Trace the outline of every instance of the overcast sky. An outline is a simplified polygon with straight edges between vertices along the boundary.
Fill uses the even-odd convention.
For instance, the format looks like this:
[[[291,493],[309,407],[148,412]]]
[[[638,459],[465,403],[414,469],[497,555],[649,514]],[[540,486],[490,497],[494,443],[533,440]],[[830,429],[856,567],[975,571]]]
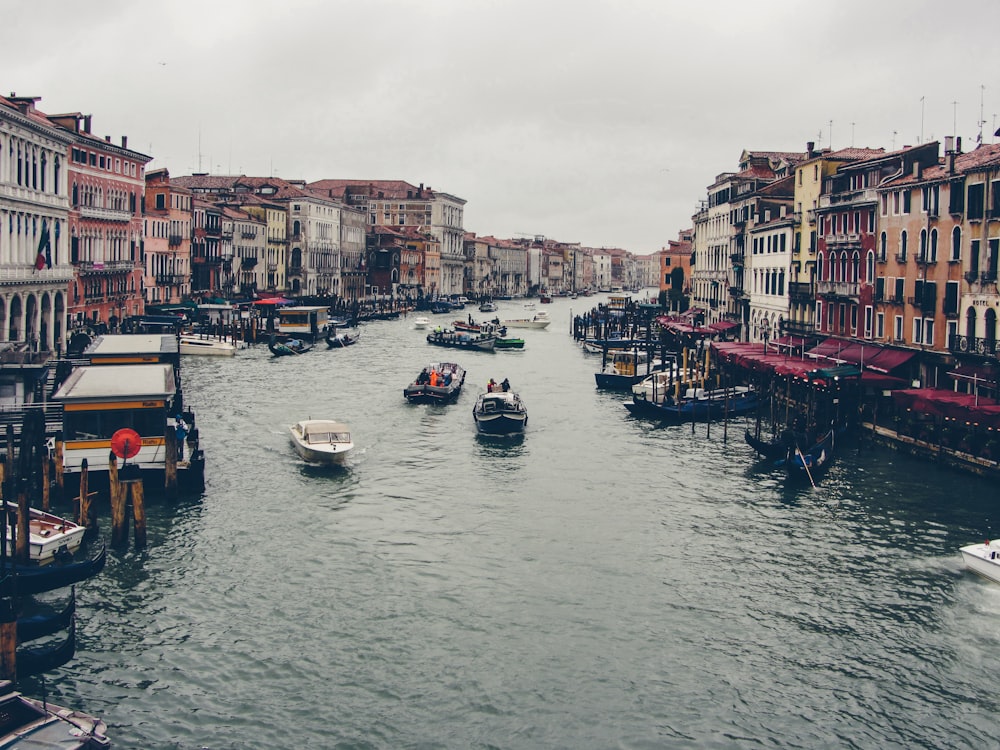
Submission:
[[[970,151],[982,126],[984,143],[995,143],[1000,111],[1000,3],[993,0],[837,0],[833,2],[617,0],[252,0],[248,2],[99,0],[5,0],[0,51],[0,91],[41,97],[40,110],[50,114],[75,111],[93,115],[93,131],[154,157],[150,165],[180,176],[197,171],[315,180],[325,178],[401,179],[465,198],[465,229],[503,237],[540,234],[557,240],[649,253],[685,229],[716,174],[735,170],[742,149],[802,151],[806,144],[897,148],[957,133]]]

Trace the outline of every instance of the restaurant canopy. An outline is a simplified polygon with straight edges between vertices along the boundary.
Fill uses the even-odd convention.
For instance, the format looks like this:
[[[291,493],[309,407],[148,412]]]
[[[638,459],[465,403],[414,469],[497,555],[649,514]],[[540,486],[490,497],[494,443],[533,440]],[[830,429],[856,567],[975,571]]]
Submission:
[[[892,397],[897,406],[914,411],[995,429],[1000,429],[1000,405],[993,399],[985,397],[942,389],[901,389],[893,392]]]

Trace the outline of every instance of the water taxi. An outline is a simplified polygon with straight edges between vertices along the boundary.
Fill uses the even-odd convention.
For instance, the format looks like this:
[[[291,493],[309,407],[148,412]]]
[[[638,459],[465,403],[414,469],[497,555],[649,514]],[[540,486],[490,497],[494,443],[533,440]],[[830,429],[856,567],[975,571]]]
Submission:
[[[290,436],[292,444],[299,456],[306,462],[325,465],[342,464],[354,446],[349,427],[345,424],[330,420],[314,420],[310,419],[298,422],[290,427]]]
[[[982,544],[973,544],[959,548],[964,562],[969,570],[993,582],[1000,583],[1000,542],[993,542],[987,540]]]

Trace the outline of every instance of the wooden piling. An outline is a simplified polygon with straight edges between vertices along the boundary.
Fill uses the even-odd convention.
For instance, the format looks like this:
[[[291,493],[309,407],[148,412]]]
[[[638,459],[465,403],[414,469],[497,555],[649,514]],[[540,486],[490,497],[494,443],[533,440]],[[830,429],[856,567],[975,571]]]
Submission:
[[[47,453],[43,453],[41,461],[42,469],[42,510],[48,512],[50,509],[51,472],[52,459]]]
[[[19,564],[27,565],[29,561],[30,545],[30,513],[28,501],[28,480],[19,476],[16,480],[17,484],[17,520],[16,543],[14,558]]]
[[[60,499],[65,497],[65,490],[63,465],[64,447],[63,435],[60,431],[55,438],[55,474],[56,484]]]
[[[87,496],[89,471],[88,465],[88,461],[85,457],[81,463],[81,468],[79,494],[73,498],[73,516],[78,524],[82,525],[86,525],[86,519],[84,515],[86,509],[84,500]]]
[[[16,621],[16,613],[14,609],[13,597],[2,597],[0,601],[0,679],[16,681],[17,677],[16,669],[17,626]]]
[[[177,466],[177,439],[175,430],[168,424],[165,439],[165,490],[169,496],[176,495],[178,487]]]
[[[117,457],[112,454],[109,463],[110,494],[112,531],[111,538],[112,547],[124,546],[128,542],[126,491],[126,483],[118,481],[117,462]]]
[[[146,516],[144,505],[144,488],[142,479],[129,481],[126,485],[130,491],[132,503],[135,543],[136,550],[144,549],[147,543]]]

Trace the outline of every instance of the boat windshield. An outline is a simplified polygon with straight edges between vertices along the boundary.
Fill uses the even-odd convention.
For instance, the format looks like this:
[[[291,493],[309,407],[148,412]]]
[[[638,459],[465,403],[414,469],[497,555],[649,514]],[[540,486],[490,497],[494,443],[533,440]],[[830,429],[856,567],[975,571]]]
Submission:
[[[350,433],[344,432],[310,432],[306,437],[307,442],[311,444],[330,443],[342,443],[351,442]]]

